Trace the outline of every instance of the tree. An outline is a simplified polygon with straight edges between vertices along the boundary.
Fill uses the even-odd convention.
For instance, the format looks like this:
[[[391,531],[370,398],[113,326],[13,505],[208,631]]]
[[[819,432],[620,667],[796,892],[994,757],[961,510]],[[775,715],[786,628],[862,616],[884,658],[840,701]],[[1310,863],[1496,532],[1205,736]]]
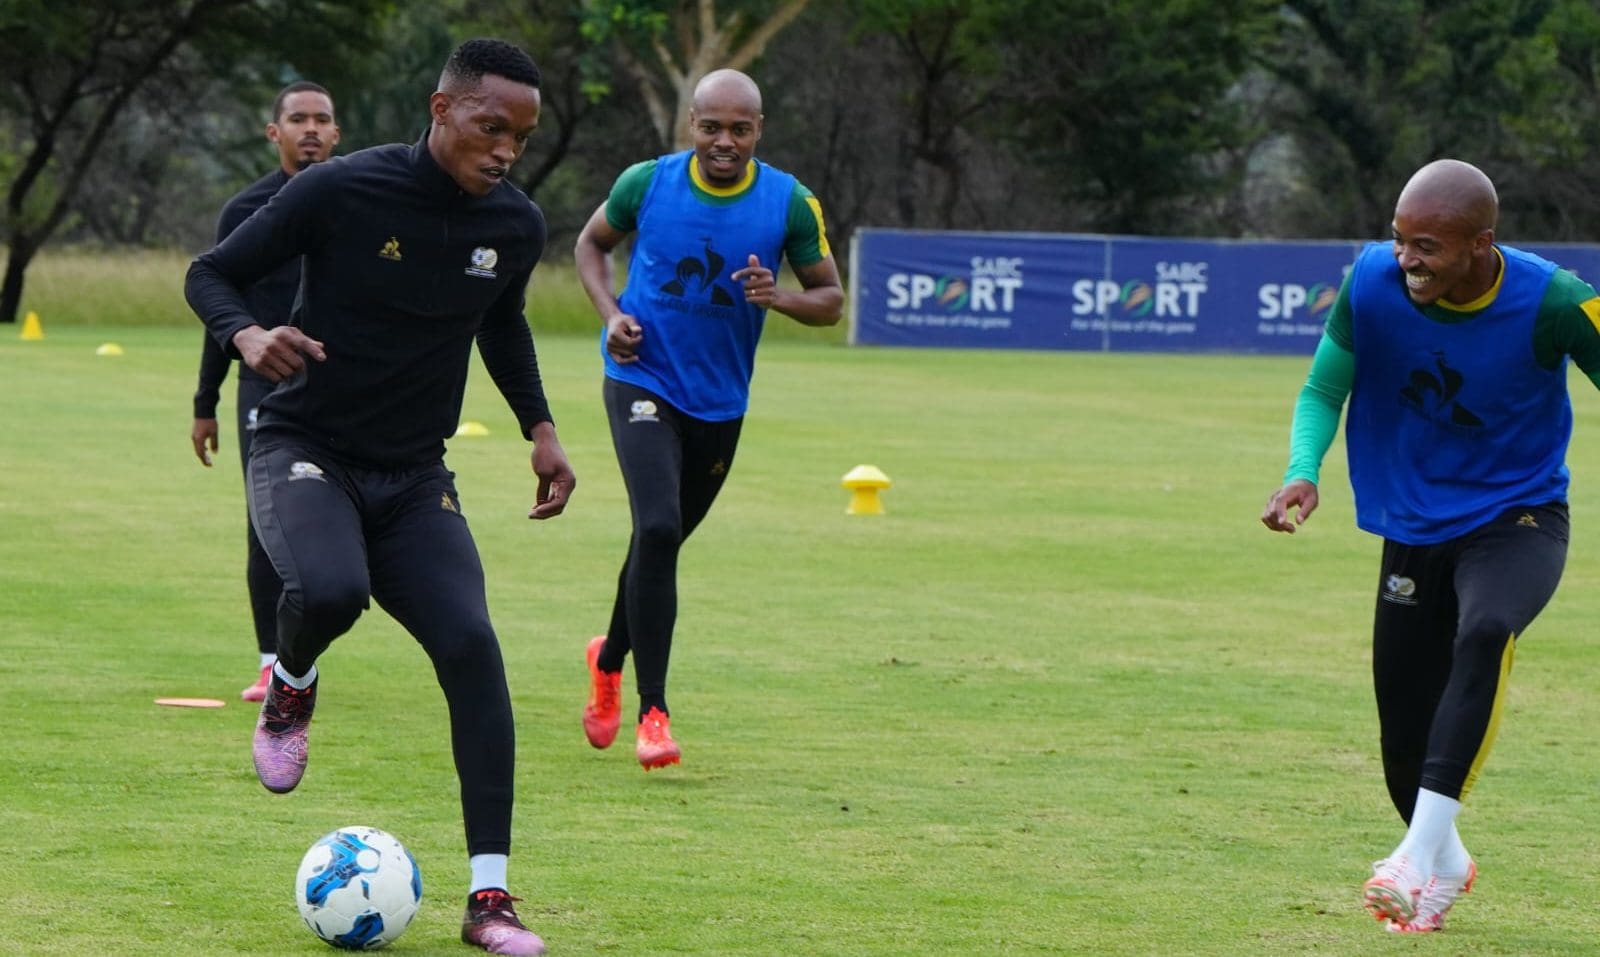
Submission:
[[[1514,243],[1521,237],[1568,241],[1594,241],[1600,234],[1600,198],[1593,186],[1600,178],[1600,160],[1592,147],[1600,138],[1600,10],[1589,0],[1562,0],[1553,7],[1533,38],[1507,57],[1503,73],[1518,107],[1502,115],[1509,140],[1504,154],[1496,163],[1495,178],[1503,212],[1501,232]]]
[[[1007,36],[1010,94],[987,128],[991,134],[1026,151],[1033,163],[1052,168],[1058,193],[1088,213],[1087,228],[1111,232],[1171,234],[1193,227],[1197,205],[1230,185],[1215,163],[1219,155],[1242,137],[1242,123],[1234,93],[1249,64],[1247,55],[1267,29],[1274,4],[1263,0],[1115,0],[1024,0],[1014,6],[1015,21],[1029,26]],[[1206,232],[1215,231],[1220,224],[1206,223]]]
[[[774,37],[803,12],[810,0],[782,0],[778,3],[724,1],[719,15],[717,0],[585,0],[586,34],[593,42],[611,41],[627,75],[632,79],[645,103],[662,144],[675,151],[689,147],[688,115],[694,88],[707,73],[720,68],[748,70]]]
[[[846,0],[845,8],[855,25],[853,36],[858,44],[879,36],[888,39],[898,80],[894,86],[898,109],[892,109],[898,174],[894,180],[895,208],[899,225],[951,228],[957,225],[957,210],[964,194],[972,130],[982,113],[995,107],[1001,81],[1002,42],[1020,4],[1014,0],[982,0],[973,3],[954,0]],[[923,174],[931,172],[932,184]]]
[[[1295,136],[1308,186],[1300,212],[1309,235],[1385,236],[1394,199],[1406,178],[1424,162],[1451,155],[1474,162],[1495,177],[1497,166],[1518,151],[1514,127],[1503,120],[1525,114],[1527,92],[1540,85],[1535,76],[1551,77],[1552,58],[1540,68],[1534,50],[1549,18],[1553,0],[1289,0],[1282,5],[1281,27],[1257,53],[1263,65],[1294,95],[1279,115],[1283,127]],[[1512,68],[1520,64],[1525,92],[1520,95],[1510,82]]]
[[[364,31],[389,5],[378,0],[354,0],[346,3],[282,0],[100,0],[92,5],[51,0],[0,0],[0,105],[24,118],[24,143],[16,150],[15,171],[5,196],[4,226],[8,249],[5,274],[0,283],[0,322],[16,321],[28,264],[66,219],[84,179],[136,94],[163,80],[178,81],[225,68],[229,57],[247,49],[293,51],[306,33],[319,38],[319,54],[336,55],[362,43]]]

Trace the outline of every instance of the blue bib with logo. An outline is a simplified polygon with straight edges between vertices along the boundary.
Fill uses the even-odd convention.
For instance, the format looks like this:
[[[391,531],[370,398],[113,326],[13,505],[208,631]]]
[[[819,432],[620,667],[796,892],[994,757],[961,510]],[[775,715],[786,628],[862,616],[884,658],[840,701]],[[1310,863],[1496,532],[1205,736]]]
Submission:
[[[1366,246],[1353,266],[1349,285],[1355,372],[1346,428],[1348,460],[1360,528],[1406,544],[1423,545],[1446,541],[1484,524],[1507,508],[1565,500],[1569,475],[1564,460],[1572,425],[1565,356],[1555,370],[1540,367],[1533,353],[1534,327],[1555,263],[1503,245],[1504,270],[1497,294],[1485,308],[1454,324],[1428,318],[1406,296],[1404,276],[1387,242]]]
[[[755,254],[762,265],[776,273],[784,247],[794,177],[753,159],[758,169],[748,190],[728,205],[711,205],[696,196],[688,170],[694,154],[688,151],[660,158],[639,210],[636,237],[620,306],[637,319],[643,331],[637,363],[619,364],[605,353],[605,376],[652,391],[688,415],[708,421],[727,421],[745,414],[756,349],[764,324],[765,310],[746,303],[741,284],[729,278]]]

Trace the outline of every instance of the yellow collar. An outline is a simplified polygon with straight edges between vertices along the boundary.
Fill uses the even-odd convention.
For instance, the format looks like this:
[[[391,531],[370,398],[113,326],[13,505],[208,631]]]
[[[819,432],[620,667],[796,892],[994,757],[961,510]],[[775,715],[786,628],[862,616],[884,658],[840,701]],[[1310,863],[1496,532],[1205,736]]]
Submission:
[[[748,189],[753,182],[756,172],[756,165],[753,159],[747,162],[745,173],[736,184],[724,187],[715,186],[705,181],[698,170],[698,158],[695,154],[690,157],[689,169],[692,182],[699,189],[714,196],[723,197],[728,197],[736,195]]]
[[[1503,255],[1496,245],[1494,250],[1497,257],[1499,268],[1497,277],[1491,287],[1482,295],[1469,303],[1463,304],[1456,304],[1440,298],[1436,304],[1445,309],[1458,312],[1474,312],[1485,308],[1495,299],[1499,292],[1505,275],[1505,263]]]

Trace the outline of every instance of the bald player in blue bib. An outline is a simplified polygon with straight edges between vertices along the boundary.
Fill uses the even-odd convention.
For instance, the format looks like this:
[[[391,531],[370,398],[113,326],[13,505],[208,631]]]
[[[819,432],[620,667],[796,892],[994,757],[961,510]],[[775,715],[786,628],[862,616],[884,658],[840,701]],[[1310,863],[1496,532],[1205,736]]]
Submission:
[[[1504,689],[1518,639],[1553,595],[1564,567],[1568,538],[1566,451],[1573,423],[1567,390],[1568,358],[1600,387],[1600,300],[1591,286],[1549,261],[1494,241],[1499,204],[1493,185],[1478,168],[1453,159],[1421,167],[1402,190],[1393,216],[1392,243],[1372,244],[1360,254],[1343,283],[1295,410],[1286,483],[1270,497],[1261,521],[1274,531],[1292,532],[1316,510],[1318,473],[1348,396],[1346,443],[1359,527],[1384,539],[1373,637],[1373,668],[1386,787],[1408,831],[1363,887],[1364,906],[1392,932],[1436,932],[1459,895],[1471,889],[1477,870],[1455,827],[1456,817],[1487,756],[1503,713]]]
[[[671,734],[665,686],[677,606],[676,571],[680,546],[708,512],[731,466],[747,404],[756,346],[769,308],[810,326],[830,326],[840,319],[843,294],[816,198],[792,176],[753,157],[763,123],[760,91],[748,75],[718,69],[697,84],[690,113],[693,149],[634,165],[623,172],[581,233],[574,251],[580,279],[603,321],[604,403],[630,501],[633,529],[606,634],[592,639],[586,651],[592,690],[582,718],[587,738],[597,749],[610,746],[620,726],[620,672],[631,650],[639,699],[635,756],[646,770],[680,762],[680,751]],[[609,253],[634,234],[625,290],[618,296]],[[779,288],[774,274],[785,257],[801,289]]]

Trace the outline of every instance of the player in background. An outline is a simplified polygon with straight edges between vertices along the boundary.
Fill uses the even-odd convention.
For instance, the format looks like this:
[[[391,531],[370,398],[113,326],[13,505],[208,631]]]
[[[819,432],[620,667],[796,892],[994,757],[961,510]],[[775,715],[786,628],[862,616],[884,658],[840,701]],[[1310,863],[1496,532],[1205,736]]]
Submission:
[[[1270,496],[1261,519],[1270,530],[1293,533],[1318,506],[1317,476],[1347,397],[1346,445],[1359,527],[1383,538],[1373,637],[1373,669],[1385,783],[1407,831],[1362,888],[1366,908],[1392,932],[1437,931],[1459,895],[1471,889],[1477,869],[1455,826],[1462,803],[1478,777],[1504,712],[1504,692],[1518,640],[1554,593],[1563,570],[1568,540],[1566,451],[1573,421],[1567,389],[1568,357],[1600,387],[1600,300],[1590,285],[1542,258],[1495,242],[1498,199],[1490,179],[1470,164],[1446,158],[1421,167],[1402,189],[1394,211],[1391,243],[1372,243],[1360,254],[1344,282],[1296,405],[1284,485]]]
[[[579,235],[575,252],[579,276],[603,323],[604,399],[618,461],[628,489],[633,527],[606,634],[590,639],[586,651],[591,690],[582,721],[590,744],[609,747],[620,727],[620,671],[632,651],[639,704],[635,755],[646,770],[679,762],[681,752],[671,734],[665,683],[677,609],[677,563],[680,547],[708,512],[730,470],[747,405],[756,346],[769,308],[811,326],[830,326],[840,319],[843,295],[816,198],[791,175],[753,158],[763,123],[760,89],[747,75],[733,70],[716,70],[696,86],[689,117],[694,148],[626,168]],[[618,297],[609,253],[630,235],[636,235],[624,290]],[[780,258],[787,258],[801,289],[780,288],[775,280]]]
[[[452,53],[428,102],[429,127],[417,143],[377,147],[317,165],[292,178],[264,207],[191,266],[185,295],[219,345],[279,386],[261,403],[249,466],[251,520],[284,585],[278,612],[278,658],[253,738],[252,761],[265,788],[280,793],[296,788],[306,768],[308,732],[318,693],[317,659],[376,600],[424,648],[446,700],[471,874],[461,939],[495,954],[542,954],[544,943],[518,920],[507,885],[515,774],[514,720],[501,650],[487,611],[483,571],[443,449],[457,427],[474,343],[532,447],[538,497],[528,517],[543,520],[562,513],[575,481],[551,418],[524,309],[525,290],[547,240],[544,214],[507,177],[540,119],[540,71],[524,51],[507,42],[483,39],[464,42]],[[302,289],[293,324],[267,329],[255,322],[243,290],[297,256],[302,258]]]
[[[275,97],[265,135],[277,150],[278,167],[233,196],[222,208],[217,227],[216,243],[223,240],[299,171],[329,158],[340,137],[330,93],[316,82],[300,81],[285,86]],[[247,587],[260,659],[258,679],[240,693],[243,700],[259,702],[265,697],[272,665],[276,660],[276,607],[283,586],[247,519]],[[208,469],[219,446],[218,401],[232,360],[208,333],[203,341],[191,436],[194,454]],[[295,258],[244,290],[252,315],[263,329],[287,324],[300,281],[300,262]],[[258,405],[275,384],[243,364],[237,377],[236,424],[242,472],[248,461]]]

